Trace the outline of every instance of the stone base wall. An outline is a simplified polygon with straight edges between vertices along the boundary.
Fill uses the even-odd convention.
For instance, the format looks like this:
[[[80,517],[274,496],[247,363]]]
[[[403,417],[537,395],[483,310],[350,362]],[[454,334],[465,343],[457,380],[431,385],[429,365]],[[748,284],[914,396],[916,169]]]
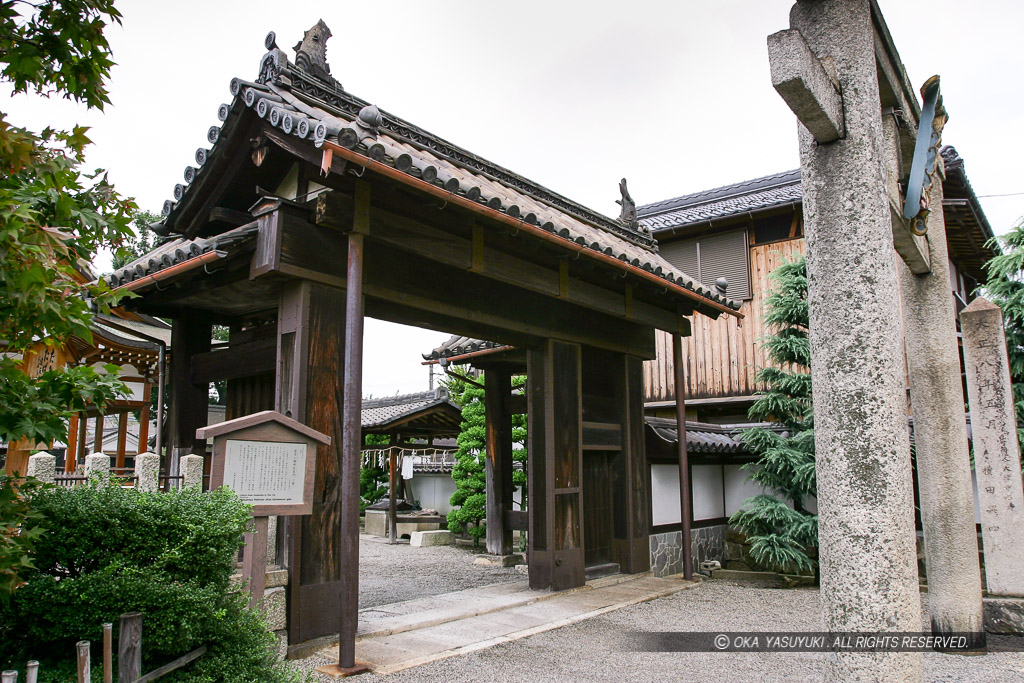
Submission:
[[[286,656],[288,649],[287,616],[287,587],[289,579],[289,573],[287,569],[268,565],[265,576],[264,598],[260,604],[269,628],[278,639],[277,653],[282,659]],[[232,576],[232,583],[237,589],[242,589],[244,585],[241,573]]]
[[[659,533],[649,536],[650,548],[651,568],[654,575],[658,577],[682,573],[683,569],[682,541],[682,531]],[[722,562],[725,554],[725,543],[726,525],[691,529],[691,540],[690,549],[695,570],[699,567],[701,562],[713,560]]]

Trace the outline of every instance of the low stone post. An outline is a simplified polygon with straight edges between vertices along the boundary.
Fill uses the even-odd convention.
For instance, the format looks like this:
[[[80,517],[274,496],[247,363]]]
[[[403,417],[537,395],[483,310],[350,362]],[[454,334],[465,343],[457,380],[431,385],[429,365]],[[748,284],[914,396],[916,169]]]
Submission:
[[[204,458],[199,455],[188,455],[180,457],[180,471],[183,477],[182,482],[182,487],[197,486],[202,486],[204,470]]]
[[[55,467],[56,457],[48,453],[38,453],[29,457],[29,460],[26,474],[41,481],[49,483],[54,483],[55,479]]]
[[[160,460],[159,456],[153,453],[143,453],[135,456],[135,475],[137,479],[136,488],[142,491],[157,491],[159,488],[159,464]]]
[[[110,467],[111,461],[110,457],[102,453],[94,453],[87,456],[85,460],[85,473],[86,477],[91,478],[97,476],[105,478],[109,476]]]
[[[977,298],[960,313],[965,367],[967,381],[985,561],[987,591],[990,596],[1015,596],[1024,598],[1024,494],[1008,359],[1002,313],[999,307],[982,298]],[[1020,600],[1017,608],[1019,632],[1024,632],[1024,600]],[[986,600],[986,618],[992,610]]]

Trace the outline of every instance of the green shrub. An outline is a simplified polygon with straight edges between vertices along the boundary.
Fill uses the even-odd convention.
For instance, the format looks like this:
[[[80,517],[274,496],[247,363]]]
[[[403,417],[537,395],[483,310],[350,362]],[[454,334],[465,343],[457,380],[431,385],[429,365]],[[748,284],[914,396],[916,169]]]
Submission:
[[[21,665],[30,657],[41,660],[41,670],[63,671],[77,641],[85,639],[94,642],[94,662],[100,655],[103,622],[118,623],[122,613],[137,611],[143,613],[143,671],[149,671],[205,643],[210,650],[195,663],[160,680],[202,683],[217,681],[288,681],[296,679],[288,666],[277,662],[272,650],[276,642],[259,613],[247,609],[247,594],[232,593],[229,581],[251,510],[226,488],[206,494],[195,488],[168,493],[153,493],[94,484],[85,487],[48,489],[33,496],[33,508],[41,514],[47,533],[36,543],[35,569],[24,577],[26,582],[6,607],[0,608],[0,664]]]

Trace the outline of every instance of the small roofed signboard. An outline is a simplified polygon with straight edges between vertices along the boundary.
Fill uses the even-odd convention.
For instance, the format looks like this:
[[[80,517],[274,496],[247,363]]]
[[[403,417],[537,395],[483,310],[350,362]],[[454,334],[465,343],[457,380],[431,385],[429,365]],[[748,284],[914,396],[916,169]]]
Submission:
[[[213,458],[211,466],[211,488],[228,487],[244,501],[253,505],[253,517],[272,515],[304,515],[312,512],[312,493],[318,444],[331,445],[329,437],[275,411],[265,411],[198,429],[197,438],[213,438]]]

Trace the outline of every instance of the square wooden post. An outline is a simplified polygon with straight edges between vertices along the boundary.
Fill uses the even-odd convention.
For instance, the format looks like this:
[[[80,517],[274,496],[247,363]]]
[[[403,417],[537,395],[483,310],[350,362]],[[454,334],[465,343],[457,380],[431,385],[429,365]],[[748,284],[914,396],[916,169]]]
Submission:
[[[530,498],[529,511],[529,542],[530,546],[529,579],[531,588],[561,590],[581,586],[585,583],[583,543],[582,496],[581,476],[582,472],[581,347],[574,343],[546,340],[541,346],[528,352],[529,449],[528,469]]]
[[[638,573],[650,570],[649,521],[649,472],[646,460],[643,405],[643,376],[642,361],[638,358],[619,354],[609,370],[612,374],[616,405],[616,418],[621,430],[621,449],[614,459],[612,469],[613,478],[614,524],[613,560],[618,563],[623,573]]]
[[[513,488],[512,477],[513,469],[512,454],[511,375],[507,370],[487,370],[485,376],[486,453],[485,468],[486,494],[486,547],[489,554],[506,555],[512,552],[512,530],[506,522],[507,512],[511,509]]]
[[[212,326],[208,320],[195,315],[191,315],[174,320],[172,329],[169,414],[171,462],[177,463],[177,455],[192,453],[205,456],[206,445],[204,441],[196,438],[196,430],[206,425],[209,390],[207,383],[192,383],[192,356],[210,351]],[[169,463],[161,463],[170,472]],[[182,453],[176,449],[185,449],[186,453]]]

